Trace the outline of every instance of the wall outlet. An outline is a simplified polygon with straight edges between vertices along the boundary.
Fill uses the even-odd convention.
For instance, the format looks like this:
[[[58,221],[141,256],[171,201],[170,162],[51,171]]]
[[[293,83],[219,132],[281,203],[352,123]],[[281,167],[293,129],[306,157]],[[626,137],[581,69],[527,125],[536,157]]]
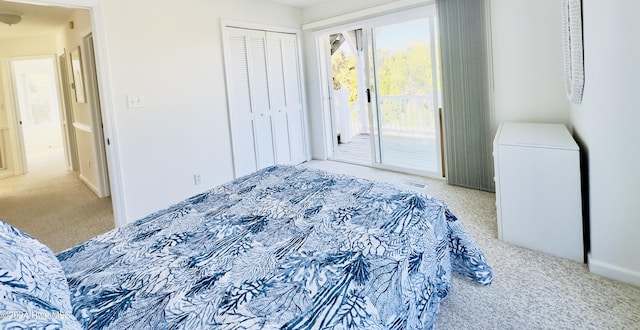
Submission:
[[[127,95],[127,101],[128,107],[129,109],[138,108],[143,108],[145,105],[145,96],[141,94],[137,95]]]
[[[194,182],[194,186],[195,184],[196,186],[200,184],[201,182],[201,178],[200,174],[197,174],[197,173],[193,175]]]

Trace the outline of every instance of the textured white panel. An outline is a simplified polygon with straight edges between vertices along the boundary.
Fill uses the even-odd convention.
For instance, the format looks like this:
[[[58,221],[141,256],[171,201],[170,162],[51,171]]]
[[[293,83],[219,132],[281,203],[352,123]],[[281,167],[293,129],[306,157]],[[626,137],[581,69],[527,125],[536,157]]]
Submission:
[[[252,173],[256,171],[258,167],[257,165],[256,146],[254,136],[254,124],[253,120],[237,120],[233,122],[233,135],[235,147],[234,150],[234,158],[236,173],[237,177]]]
[[[286,89],[283,72],[285,65],[291,65],[291,63],[283,62],[281,43],[281,36],[286,34],[278,33],[272,33],[267,33],[268,47],[269,71],[269,75],[271,90],[272,109],[275,110],[282,109],[286,106],[285,97]]]
[[[576,104],[581,104],[584,90],[584,61],[582,27],[582,13],[580,0],[562,0],[562,16],[563,34],[564,56],[565,81],[567,94],[570,101]]]
[[[252,93],[251,97],[252,105],[256,112],[261,113],[270,109],[269,89],[266,50],[266,39],[263,32],[261,36],[254,35],[250,36],[249,41],[250,80]]]
[[[301,108],[301,104],[300,77],[298,71],[298,48],[295,36],[289,35],[282,38],[282,52],[283,62],[287,64],[283,69],[284,80],[286,95],[286,103],[288,107],[294,107]]]
[[[280,164],[291,164],[291,154],[290,145],[289,130],[287,118],[287,112],[282,109],[274,111],[273,119],[274,125],[274,137],[276,156],[276,162]]]
[[[278,87],[282,86],[282,94],[278,93],[278,99],[283,104],[273,113],[276,117],[275,123],[276,137],[277,142],[276,147],[279,157],[279,161],[297,164],[302,162],[306,159],[304,145],[304,133],[302,123],[301,85],[300,83],[298,49],[297,44],[297,38],[295,34],[277,33],[268,32],[268,37],[270,53],[270,64],[274,68],[273,73],[274,74],[273,81],[277,81]],[[285,147],[288,155],[285,158]]]
[[[231,81],[230,91],[231,99],[231,111],[235,113],[243,113],[247,114],[252,112],[250,100],[249,71],[248,61],[248,51],[246,43],[246,36],[235,33],[229,36],[228,40],[229,52],[229,64],[230,76],[234,78]]]
[[[256,119],[255,136],[257,145],[258,163],[258,170],[275,164],[274,144],[273,135],[273,128],[271,116],[268,116],[257,116]]]
[[[287,116],[288,125],[289,131],[289,141],[291,156],[291,163],[298,164],[304,162],[306,159],[303,125],[302,116],[302,111],[290,111]]]
[[[277,163],[287,164],[305,161],[304,136],[302,120],[301,92],[297,43],[295,34],[279,33],[228,27],[224,30],[227,36],[226,49],[230,105],[231,127],[234,145],[234,158],[237,177]]]

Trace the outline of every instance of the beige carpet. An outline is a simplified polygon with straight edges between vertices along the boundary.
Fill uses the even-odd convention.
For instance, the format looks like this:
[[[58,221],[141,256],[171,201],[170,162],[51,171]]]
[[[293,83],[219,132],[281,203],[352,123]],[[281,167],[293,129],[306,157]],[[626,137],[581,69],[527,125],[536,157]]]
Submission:
[[[28,174],[0,179],[0,218],[33,236],[56,252],[76,245],[92,237],[114,228],[114,222],[112,206],[110,198],[99,199],[78,177],[78,172],[71,172],[66,169],[64,155],[60,149],[54,149],[50,151],[33,155],[28,158],[29,168]]]
[[[441,306],[436,325],[438,329],[640,329],[640,288],[600,277],[589,272],[587,265],[507,244],[497,239],[497,221],[494,194],[447,185],[444,181],[407,175],[359,166],[333,162],[311,161],[305,166],[387,182],[425,193],[444,200],[472,235],[483,251],[494,272],[494,281],[491,286],[483,287],[454,275],[451,292]],[[418,189],[403,183],[407,181],[427,183],[426,189]]]

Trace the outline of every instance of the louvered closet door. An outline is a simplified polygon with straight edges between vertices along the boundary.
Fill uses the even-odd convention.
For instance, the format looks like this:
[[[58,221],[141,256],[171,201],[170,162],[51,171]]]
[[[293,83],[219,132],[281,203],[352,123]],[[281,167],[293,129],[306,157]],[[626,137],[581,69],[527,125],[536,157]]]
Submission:
[[[271,89],[271,108],[273,113],[274,137],[277,163],[289,163],[298,164],[306,160],[304,145],[304,135],[303,131],[301,87],[299,71],[299,63],[297,39],[295,34],[267,32],[268,57],[269,69],[269,78]]]
[[[302,111],[302,100],[297,39],[296,34],[280,33],[225,27],[225,59],[227,67],[227,79],[230,103],[230,116],[236,177],[244,175],[274,164],[298,164],[306,160]]]
[[[266,49],[266,36],[264,31],[259,31],[235,28],[226,28],[226,57],[228,81],[230,115],[234,154],[234,164],[237,177],[251,173],[257,170],[274,164],[275,160],[272,118],[270,107]]]

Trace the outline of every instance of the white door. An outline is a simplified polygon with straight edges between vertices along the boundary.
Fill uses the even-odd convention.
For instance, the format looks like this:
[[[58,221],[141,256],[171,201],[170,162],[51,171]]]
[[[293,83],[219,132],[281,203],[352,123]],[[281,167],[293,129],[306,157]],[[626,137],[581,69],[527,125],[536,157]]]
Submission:
[[[302,102],[300,76],[298,70],[298,51],[297,38],[294,34],[267,32],[269,74],[272,98],[271,105],[274,121],[274,135],[277,163],[284,164],[297,164],[305,161],[304,136],[302,128]]]
[[[305,161],[304,134],[302,120],[302,103],[297,38],[295,34],[280,33],[231,27],[225,27],[225,57],[234,160],[235,175],[238,177],[275,164],[296,164]]]
[[[234,28],[226,28],[226,61],[228,73],[229,105],[234,156],[234,164],[237,177],[251,173],[259,169],[270,165],[275,162],[273,147],[271,112],[269,108],[269,96],[266,51],[266,37],[264,31],[259,31]]]
[[[79,163],[77,147],[77,141],[74,126],[73,128],[74,117],[71,99],[72,99],[71,95],[69,78],[68,74],[69,70],[67,64],[67,55],[64,53],[59,56],[59,71],[61,74],[62,88],[61,95],[62,93],[63,109],[62,113],[63,123],[63,136],[65,140],[67,159],[70,171],[77,171],[79,168]]]
[[[98,196],[102,198],[110,195],[110,187],[107,164],[105,140],[103,128],[102,117],[96,67],[93,38],[92,33],[84,37],[84,43],[86,51],[86,61],[85,65],[87,69],[86,71],[87,83],[86,88],[91,111],[92,124],[94,132],[93,141],[97,166],[97,172],[99,183],[99,188]]]

